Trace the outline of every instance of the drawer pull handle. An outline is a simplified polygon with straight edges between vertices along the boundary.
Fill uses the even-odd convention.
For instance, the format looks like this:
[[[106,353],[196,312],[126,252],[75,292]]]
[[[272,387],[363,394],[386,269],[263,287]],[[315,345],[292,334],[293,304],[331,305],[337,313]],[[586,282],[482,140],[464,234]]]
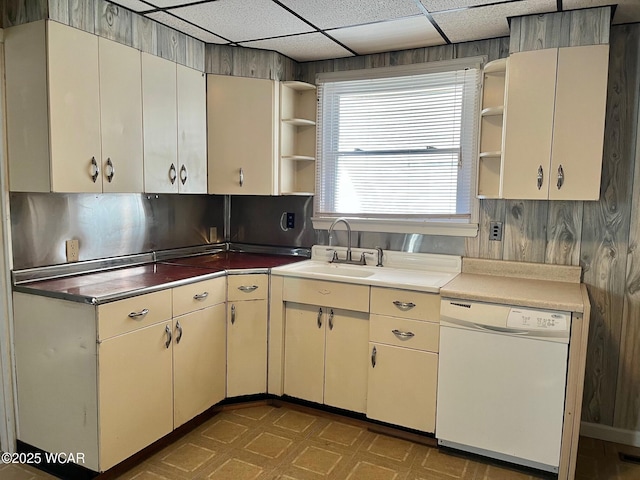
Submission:
[[[248,293],[255,291],[259,287],[256,285],[248,285],[246,286],[242,285],[244,286],[239,286],[238,289],[243,292]]]
[[[407,311],[415,307],[416,305],[412,302],[403,302],[395,300],[393,303],[396,307],[403,311]]]
[[[376,364],[377,350],[375,346],[374,346],[372,350],[371,358],[371,362],[372,368],[375,368]]]
[[[333,330],[334,325],[333,320],[334,316],[334,312],[331,308],[328,320],[328,322],[330,330]]]
[[[149,309],[145,308],[139,312],[132,312],[128,314],[128,317],[131,318],[137,318],[146,316],[149,312]]]
[[[540,165],[538,170],[537,173],[537,186],[538,190],[540,190],[543,184],[544,174],[542,166]]]
[[[90,175],[93,182],[94,183],[96,183],[98,177],[100,172],[100,169],[96,160],[93,156],[90,163],[91,167],[91,175]]]
[[[193,299],[194,298],[196,300],[203,300],[207,298],[209,294],[209,293],[205,291],[206,292],[202,292],[204,293],[194,295]]]
[[[165,343],[165,347],[168,349],[169,348],[171,344],[172,338],[171,328],[167,325],[165,328],[165,332],[167,337],[167,339]]]
[[[179,321],[176,324],[176,329],[178,332],[178,334],[176,338],[176,344],[179,344],[181,340],[183,333],[183,329]]]
[[[318,328],[321,328],[322,326],[322,317],[323,311],[322,313],[322,308],[319,308],[318,314],[317,317],[317,324]]]
[[[562,165],[560,164],[558,168],[557,187],[558,190],[561,189],[564,183],[564,173]]]
[[[232,326],[235,322],[236,316],[236,308],[234,304],[232,304],[231,307],[231,319],[230,319]]]
[[[395,329],[391,331],[394,335],[401,339],[408,339],[413,337],[416,335],[412,332],[404,332],[397,329]]]

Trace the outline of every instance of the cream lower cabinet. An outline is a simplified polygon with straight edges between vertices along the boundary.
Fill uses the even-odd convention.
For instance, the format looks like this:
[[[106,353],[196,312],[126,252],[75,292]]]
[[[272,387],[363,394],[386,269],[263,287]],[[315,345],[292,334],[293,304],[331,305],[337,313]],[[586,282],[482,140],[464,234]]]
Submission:
[[[297,398],[358,412],[364,412],[366,408],[367,380],[367,361],[368,313],[293,303],[287,303],[285,310],[285,351],[284,374],[284,393]]]
[[[214,279],[103,304],[99,306],[14,292],[15,344],[19,419],[18,440],[49,452],[84,452],[86,460],[84,466],[95,471],[105,471],[172,431],[176,427],[223,399],[225,394],[225,276]]]
[[[263,393],[267,392],[267,329],[268,307],[267,303],[269,279],[267,274],[250,274],[248,275],[230,275],[228,279],[227,330],[227,397],[233,397]]]
[[[371,291],[371,303],[367,409],[367,417],[388,423],[427,432],[435,432],[439,330],[439,295],[428,293],[373,287]]]

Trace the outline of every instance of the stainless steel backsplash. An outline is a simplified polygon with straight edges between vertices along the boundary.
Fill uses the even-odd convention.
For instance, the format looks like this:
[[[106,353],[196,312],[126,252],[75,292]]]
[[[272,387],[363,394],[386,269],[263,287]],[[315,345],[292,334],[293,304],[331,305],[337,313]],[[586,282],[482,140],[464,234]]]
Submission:
[[[88,260],[219,242],[224,241],[223,223],[224,217],[224,197],[200,195],[90,194],[10,193],[10,200],[13,252],[13,268],[18,269],[66,263],[65,240],[78,238],[80,260]],[[216,231],[215,238],[208,238],[212,226]]]
[[[11,193],[10,198],[14,270],[66,263],[65,240],[78,239],[80,244],[80,260],[91,260],[227,241],[250,244],[289,247],[310,247],[316,244],[329,245],[327,231],[314,231],[311,221],[313,210],[313,197],[284,196],[280,197],[248,196],[228,196],[230,217],[228,237],[224,233],[225,205],[224,196],[193,195],[91,194]],[[464,238],[410,234],[354,232],[353,246],[368,248],[379,246],[387,250],[464,255]],[[287,230],[281,227],[282,214],[286,212],[295,213],[295,227]],[[346,231],[336,231],[331,242],[335,245],[346,245]],[[210,238],[212,227],[216,233]]]

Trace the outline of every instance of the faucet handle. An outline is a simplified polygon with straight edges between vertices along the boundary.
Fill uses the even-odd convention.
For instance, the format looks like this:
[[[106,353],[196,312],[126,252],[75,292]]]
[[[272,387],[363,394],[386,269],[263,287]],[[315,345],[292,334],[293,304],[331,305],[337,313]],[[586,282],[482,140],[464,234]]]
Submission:
[[[326,248],[327,253],[328,252],[332,252],[332,257],[330,261],[330,262],[334,262],[338,260],[338,253],[335,249],[331,248]]]
[[[366,255],[370,255],[372,256],[376,255],[376,252],[370,251],[363,251],[361,255],[360,262],[364,265],[366,265]]]

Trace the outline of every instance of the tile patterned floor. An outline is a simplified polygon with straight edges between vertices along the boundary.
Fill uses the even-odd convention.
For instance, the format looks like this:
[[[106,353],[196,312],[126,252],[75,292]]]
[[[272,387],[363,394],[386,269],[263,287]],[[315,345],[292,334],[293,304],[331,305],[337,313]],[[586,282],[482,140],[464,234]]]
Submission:
[[[369,431],[359,422],[325,415],[319,416],[289,408],[264,405],[222,412],[119,477],[123,480],[255,480],[269,479],[292,480],[527,480],[545,478],[487,462],[483,462],[445,453],[433,448]],[[640,464],[622,463],[617,452],[640,455],[640,449],[618,445],[583,437],[580,442],[576,480],[625,480],[640,479]],[[0,468],[0,480],[45,480],[53,477],[28,467],[9,465]]]

